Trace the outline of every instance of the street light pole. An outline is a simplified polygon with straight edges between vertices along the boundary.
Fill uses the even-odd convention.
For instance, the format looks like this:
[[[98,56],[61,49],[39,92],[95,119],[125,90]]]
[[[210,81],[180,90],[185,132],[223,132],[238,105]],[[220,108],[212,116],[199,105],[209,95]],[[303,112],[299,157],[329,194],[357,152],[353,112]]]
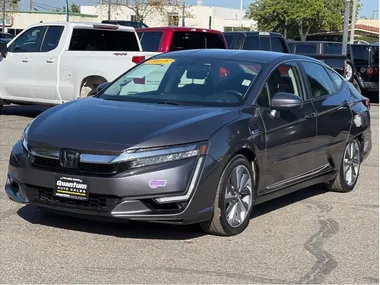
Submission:
[[[351,22],[351,29],[350,40],[350,44],[353,44],[354,42],[355,33],[356,17],[357,4],[356,0],[353,0],[353,8]]]
[[[69,0],[66,0],[66,22],[69,22]]]
[[[5,0],[3,0],[2,7],[2,32],[5,33],[5,15],[6,17],[5,11],[6,5]]]
[[[108,0],[108,20],[111,20],[111,0]]]
[[[350,0],[345,0],[345,5],[344,22],[343,36],[342,45],[342,54],[345,55],[347,54],[348,35],[349,17],[349,10]]]

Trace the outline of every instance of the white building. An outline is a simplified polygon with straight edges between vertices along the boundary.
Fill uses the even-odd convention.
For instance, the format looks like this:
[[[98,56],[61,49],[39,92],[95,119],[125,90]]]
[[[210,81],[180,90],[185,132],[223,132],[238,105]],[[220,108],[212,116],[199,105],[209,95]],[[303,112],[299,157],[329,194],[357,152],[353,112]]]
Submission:
[[[185,14],[171,6],[166,7],[165,12],[152,12],[145,18],[144,23],[151,27],[164,26],[182,26],[182,21],[184,17],[185,26],[189,27],[206,28],[214,29],[222,31],[228,31],[243,27],[252,30],[257,30],[257,22],[249,19],[245,19],[245,11],[243,10],[212,6],[203,6],[203,1],[199,0],[196,6],[187,7]],[[135,20],[136,18],[135,13],[127,7],[122,5],[111,6],[111,20]],[[103,20],[108,19],[108,5],[99,5],[97,6],[81,6],[81,13],[86,14],[98,15],[100,21]]]

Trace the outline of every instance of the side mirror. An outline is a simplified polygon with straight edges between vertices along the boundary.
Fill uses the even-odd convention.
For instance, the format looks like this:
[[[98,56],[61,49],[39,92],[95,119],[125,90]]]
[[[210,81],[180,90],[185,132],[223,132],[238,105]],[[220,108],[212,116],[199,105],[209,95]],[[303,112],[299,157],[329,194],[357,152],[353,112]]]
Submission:
[[[279,92],[274,95],[274,96],[271,101],[271,108],[277,110],[286,110],[291,109],[298,108],[302,107],[303,103],[303,99],[298,96],[290,93],[284,92]]]
[[[8,49],[7,44],[5,43],[0,43],[0,52],[1,56],[5,58],[7,57]]]
[[[111,83],[109,82],[105,82],[100,84],[97,86],[97,93],[98,93],[108,87]]]

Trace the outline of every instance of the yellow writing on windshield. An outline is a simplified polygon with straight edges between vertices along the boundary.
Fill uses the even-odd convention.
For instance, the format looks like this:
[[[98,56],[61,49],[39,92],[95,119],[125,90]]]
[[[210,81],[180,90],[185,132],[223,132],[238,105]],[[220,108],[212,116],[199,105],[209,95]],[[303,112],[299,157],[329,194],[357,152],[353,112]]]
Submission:
[[[145,63],[145,64],[156,65],[170,64],[174,62],[176,60],[167,58],[163,58],[161,59],[153,59],[146,62]]]

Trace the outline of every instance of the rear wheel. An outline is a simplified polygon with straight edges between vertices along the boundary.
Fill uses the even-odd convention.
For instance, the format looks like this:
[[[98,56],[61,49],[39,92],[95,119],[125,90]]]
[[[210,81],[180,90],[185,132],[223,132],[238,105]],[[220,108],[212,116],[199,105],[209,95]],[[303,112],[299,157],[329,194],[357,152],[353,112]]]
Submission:
[[[361,158],[360,145],[357,139],[348,142],[345,148],[341,165],[340,169],[336,178],[328,184],[328,188],[333,191],[340,192],[348,192],[352,191],[356,184],[359,176],[360,166],[361,162]]]
[[[353,80],[354,72],[354,68],[351,62],[347,60],[346,59],[345,66],[345,77],[347,81],[352,82]]]
[[[211,220],[201,223],[202,229],[208,233],[216,235],[227,236],[237,235],[245,230],[248,226],[251,214],[253,202],[255,179],[255,173],[251,166],[250,162],[242,155],[236,155],[229,163],[226,167],[221,176],[217,190],[214,205],[214,214]]]

